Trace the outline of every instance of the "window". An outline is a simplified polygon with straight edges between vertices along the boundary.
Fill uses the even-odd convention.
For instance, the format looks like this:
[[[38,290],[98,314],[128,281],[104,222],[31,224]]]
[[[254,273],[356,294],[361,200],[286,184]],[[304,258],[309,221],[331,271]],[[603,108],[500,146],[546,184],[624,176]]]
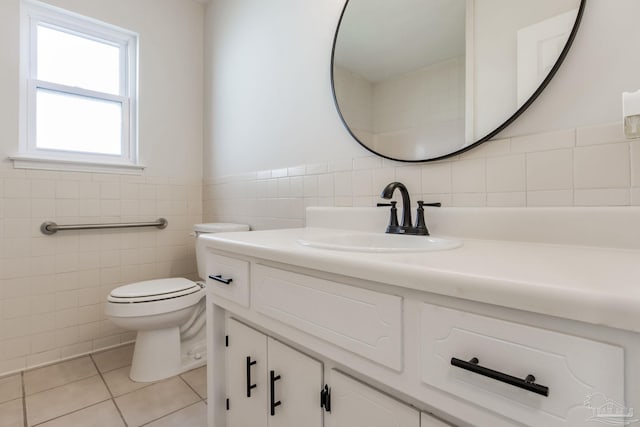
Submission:
[[[136,121],[137,115],[137,34],[35,1],[25,0],[22,5],[22,32],[23,122],[20,155],[13,157],[16,167],[31,167],[53,169],[91,170],[95,168],[140,171],[142,167],[138,165]]]

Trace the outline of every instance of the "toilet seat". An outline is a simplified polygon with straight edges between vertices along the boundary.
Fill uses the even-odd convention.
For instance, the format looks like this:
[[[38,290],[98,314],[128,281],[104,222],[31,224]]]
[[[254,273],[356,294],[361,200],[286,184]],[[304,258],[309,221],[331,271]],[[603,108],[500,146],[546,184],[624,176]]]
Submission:
[[[204,285],[182,278],[171,278],[169,279],[158,279],[125,285],[114,289],[108,297],[105,309],[105,315],[113,317],[135,317],[159,315],[169,313],[191,307],[198,303],[205,295]]]
[[[204,287],[200,284],[183,278],[169,278],[165,279],[159,279],[140,282],[130,284],[119,287],[113,290],[108,297],[108,302],[119,303],[146,303],[171,299],[181,297],[201,291]]]

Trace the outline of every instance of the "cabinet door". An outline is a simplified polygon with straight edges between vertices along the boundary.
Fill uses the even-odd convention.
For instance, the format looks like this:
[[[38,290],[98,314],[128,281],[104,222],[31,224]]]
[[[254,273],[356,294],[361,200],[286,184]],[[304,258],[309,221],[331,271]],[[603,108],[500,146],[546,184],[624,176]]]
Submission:
[[[226,388],[229,401],[229,409],[227,413],[227,427],[267,427],[267,393],[268,389],[267,374],[267,337],[260,333],[232,319],[227,320],[227,331],[229,342],[226,355]]]
[[[420,415],[418,411],[337,371],[331,370],[331,412],[325,415],[325,427],[420,427]]]
[[[268,377],[273,394],[269,393],[268,411],[269,427],[322,427],[322,410],[320,406],[320,393],[322,386],[322,364],[315,360],[273,339],[268,337],[268,355],[269,359],[268,370]]]

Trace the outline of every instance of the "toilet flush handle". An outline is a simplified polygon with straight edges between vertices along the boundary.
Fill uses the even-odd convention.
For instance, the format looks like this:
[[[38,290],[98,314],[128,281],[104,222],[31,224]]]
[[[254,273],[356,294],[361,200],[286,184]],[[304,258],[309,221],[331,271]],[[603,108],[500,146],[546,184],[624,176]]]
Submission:
[[[224,284],[229,285],[233,280],[231,277],[227,278],[223,277],[223,275],[221,274],[219,275],[209,275],[209,278],[216,281]]]

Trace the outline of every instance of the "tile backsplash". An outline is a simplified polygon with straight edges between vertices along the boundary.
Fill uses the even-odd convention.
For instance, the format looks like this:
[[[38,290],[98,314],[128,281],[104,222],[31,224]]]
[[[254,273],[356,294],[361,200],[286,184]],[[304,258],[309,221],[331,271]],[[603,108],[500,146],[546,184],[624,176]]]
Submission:
[[[316,163],[215,178],[203,182],[204,221],[231,221],[248,223],[255,229],[304,226],[304,208],[308,206],[375,206],[383,186],[394,180],[406,183],[413,200],[423,199],[428,202],[439,201],[448,206],[496,207],[559,206],[613,206],[640,205],[640,140],[626,140],[622,132],[622,124],[615,123],[495,140],[453,158],[433,163],[411,164],[387,160],[373,155],[324,163]]]
[[[195,278],[196,270],[192,225],[202,221],[202,183],[173,178],[15,170],[8,164],[0,163],[0,374],[42,364],[130,341],[135,338],[134,333],[116,328],[103,316],[106,297],[113,288],[130,282],[173,276]],[[48,237],[39,231],[41,222],[54,221],[60,224],[153,221],[160,217],[167,217],[169,224],[166,229],[146,228],[103,231],[92,230],[59,232]]]

